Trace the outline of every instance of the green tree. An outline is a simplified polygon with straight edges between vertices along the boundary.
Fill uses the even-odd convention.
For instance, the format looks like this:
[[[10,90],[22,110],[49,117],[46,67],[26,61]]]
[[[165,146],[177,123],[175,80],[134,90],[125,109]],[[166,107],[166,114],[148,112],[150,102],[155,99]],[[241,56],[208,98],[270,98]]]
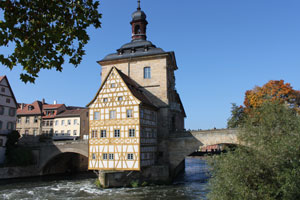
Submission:
[[[18,146],[17,143],[20,137],[20,135],[18,131],[13,131],[7,135],[6,149],[5,156],[6,154],[6,159],[5,161],[6,165],[13,166],[23,166],[33,164],[33,159],[34,161],[33,155],[31,149],[23,146]]]
[[[87,28],[92,24],[95,28],[99,28],[101,24],[99,20],[102,16],[98,12],[99,1],[89,0],[53,0],[49,1],[41,0],[2,0],[0,3],[0,9],[4,14],[4,19],[0,21],[0,47],[14,46],[14,51],[8,55],[0,54],[0,62],[11,70],[19,64],[23,67],[24,73],[20,74],[20,77],[23,82],[34,82],[38,75],[41,69],[50,69],[54,68],[58,71],[62,71],[65,58],[68,57],[70,63],[76,67],[80,63],[85,52],[84,47],[87,43],[89,39],[87,32]]]
[[[239,125],[243,123],[242,122],[244,119],[244,115],[245,115],[244,111],[244,107],[242,106],[238,106],[234,103],[232,103],[231,113],[231,117],[228,119],[227,126],[229,128],[235,128],[239,126]]]
[[[262,106],[252,110],[251,115],[247,115],[239,129],[239,136],[240,142],[244,145],[233,151],[212,160],[213,175],[210,181],[211,191],[208,196],[210,200],[242,200],[240,199],[255,200],[259,199],[268,200],[285,200],[300,199],[300,153],[299,149],[300,139],[300,120],[299,116],[294,109],[289,108],[286,104],[282,104],[278,102],[264,102]]]

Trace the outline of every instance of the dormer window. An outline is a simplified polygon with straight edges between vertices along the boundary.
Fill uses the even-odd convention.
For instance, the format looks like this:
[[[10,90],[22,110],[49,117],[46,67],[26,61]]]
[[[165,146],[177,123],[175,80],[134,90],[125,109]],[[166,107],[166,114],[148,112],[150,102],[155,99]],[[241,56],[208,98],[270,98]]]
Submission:
[[[151,68],[149,67],[144,67],[144,79],[150,79],[151,77]]]
[[[29,105],[28,108],[29,111],[33,110],[35,108],[31,105]]]

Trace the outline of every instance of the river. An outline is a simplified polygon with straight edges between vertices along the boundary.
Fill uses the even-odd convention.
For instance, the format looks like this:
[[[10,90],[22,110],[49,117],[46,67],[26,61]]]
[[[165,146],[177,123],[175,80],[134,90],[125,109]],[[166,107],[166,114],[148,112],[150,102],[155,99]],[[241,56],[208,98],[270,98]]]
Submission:
[[[186,168],[184,173],[178,177],[172,185],[160,186],[150,186],[135,188],[100,189],[97,188],[94,184],[95,178],[78,176],[68,177],[55,177],[41,178],[25,179],[17,182],[15,181],[11,181],[0,184],[0,200],[30,200],[32,199],[39,200],[94,200],[98,199],[105,200],[156,200],[154,199],[163,200],[175,200],[206,199],[205,197],[208,191],[207,181],[208,179],[208,168],[206,163],[203,159],[197,158],[190,158],[186,158]]]

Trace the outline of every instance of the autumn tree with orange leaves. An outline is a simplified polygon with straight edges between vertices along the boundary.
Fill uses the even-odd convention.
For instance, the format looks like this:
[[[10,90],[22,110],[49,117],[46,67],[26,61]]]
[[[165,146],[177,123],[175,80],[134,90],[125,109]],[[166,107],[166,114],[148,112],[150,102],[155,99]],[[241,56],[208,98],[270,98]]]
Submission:
[[[244,106],[237,107],[234,103],[232,109],[232,115],[228,122],[228,128],[235,128],[241,123],[243,118],[247,115],[251,113],[252,110],[260,107],[266,102],[274,102],[272,103],[278,102],[281,104],[287,104],[290,108],[295,110],[300,113],[300,91],[294,90],[290,84],[286,83],[282,80],[271,80],[261,87],[257,86],[254,89],[246,91],[245,96],[244,102]]]

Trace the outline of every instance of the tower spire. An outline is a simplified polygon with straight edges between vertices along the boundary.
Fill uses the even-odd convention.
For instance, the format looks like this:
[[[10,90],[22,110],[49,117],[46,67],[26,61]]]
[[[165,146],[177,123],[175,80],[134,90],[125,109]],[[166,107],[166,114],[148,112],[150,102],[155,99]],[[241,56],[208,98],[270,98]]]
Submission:
[[[138,0],[138,6],[137,10],[141,10],[140,4],[140,0]]]

